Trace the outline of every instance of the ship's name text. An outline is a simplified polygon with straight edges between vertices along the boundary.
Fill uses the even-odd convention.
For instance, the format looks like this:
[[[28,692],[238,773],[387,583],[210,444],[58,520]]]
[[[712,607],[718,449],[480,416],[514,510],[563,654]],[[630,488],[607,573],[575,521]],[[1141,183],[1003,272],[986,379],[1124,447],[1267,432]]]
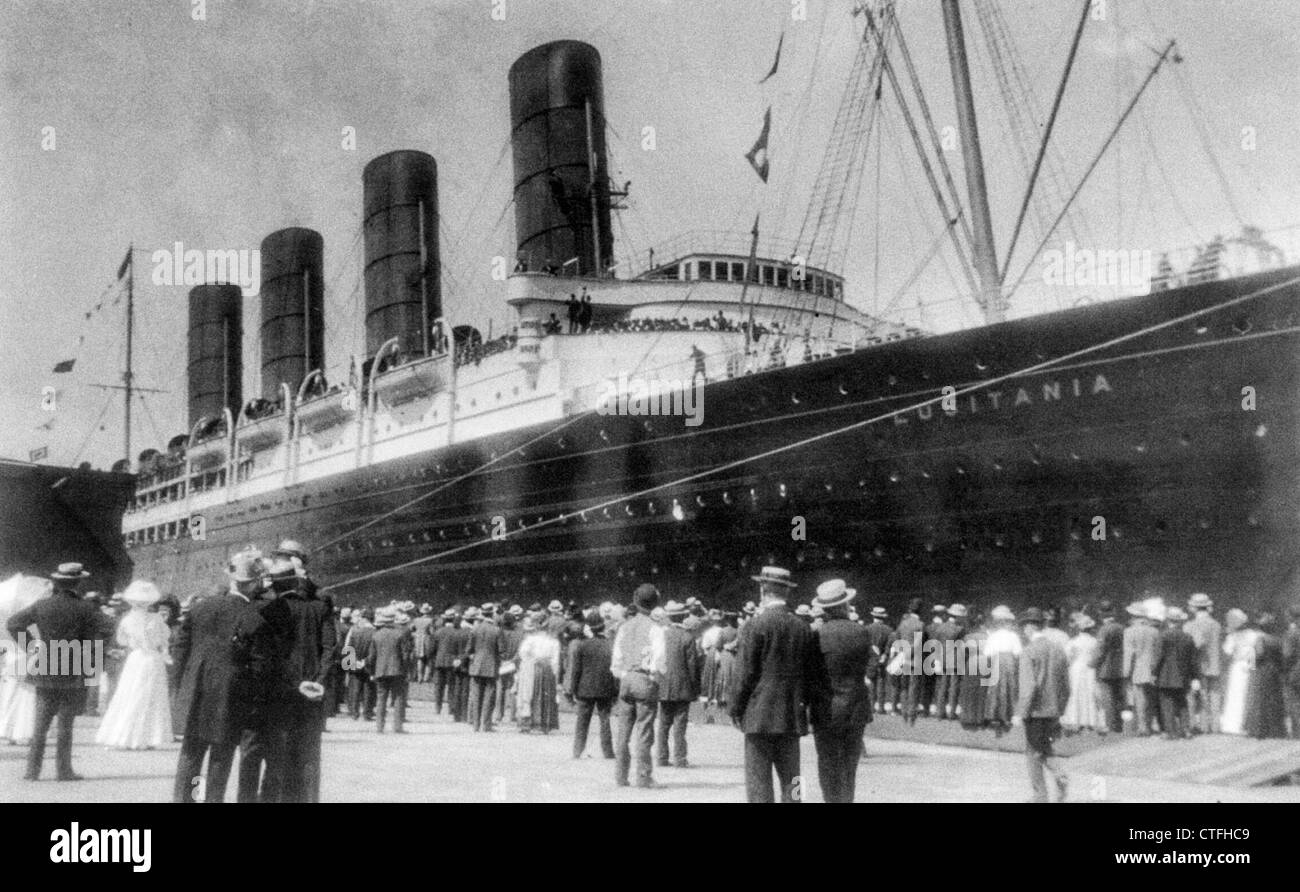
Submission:
[[[1036,385],[997,389],[989,389],[958,395],[917,407],[914,413],[908,412],[893,416],[894,424],[900,426],[908,424],[913,414],[922,421],[929,421],[937,415],[977,414],[981,412],[1059,401],[1065,398],[1078,398],[1112,392],[1112,388],[1104,375],[1096,374],[1091,380],[1076,378],[1046,381]]]

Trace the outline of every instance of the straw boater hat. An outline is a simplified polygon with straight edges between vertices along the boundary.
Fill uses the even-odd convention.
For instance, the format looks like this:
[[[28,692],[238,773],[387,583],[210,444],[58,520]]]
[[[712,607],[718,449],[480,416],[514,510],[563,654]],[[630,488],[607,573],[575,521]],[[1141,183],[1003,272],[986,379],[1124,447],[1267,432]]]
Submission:
[[[1072,620],[1075,626],[1081,631],[1086,631],[1095,627],[1096,623],[1089,615],[1081,612],[1077,612],[1072,616]]]
[[[932,613],[943,613],[947,612],[947,606],[940,604],[935,604],[932,608]]]
[[[561,613],[563,610],[563,604],[558,600],[552,600],[549,604],[547,610],[552,613]]]
[[[1165,620],[1173,622],[1185,622],[1188,618],[1187,613],[1177,606],[1171,606],[1166,609]]]
[[[872,618],[884,619],[888,618],[888,611],[883,607],[877,606],[872,608],[870,614]]]
[[[161,593],[155,584],[147,581],[139,580],[129,584],[122,596],[122,600],[133,606],[146,607],[156,603],[161,599]]]
[[[833,579],[822,583],[817,587],[816,594],[812,604],[823,609],[846,604],[856,596],[856,590],[847,587],[845,581],[841,579]]]
[[[1005,605],[998,605],[991,611],[991,618],[996,621],[1002,621],[1011,622],[1015,621],[1015,614]]]
[[[1208,609],[1213,606],[1213,602],[1208,594],[1198,592],[1191,595],[1188,601],[1188,606],[1194,609]]]
[[[948,607],[947,613],[951,617],[966,617],[968,613],[966,606],[959,603],[954,603]]]
[[[83,564],[76,562],[61,563],[56,570],[50,574],[50,578],[56,580],[67,580],[88,578],[91,574],[83,569]]]
[[[1137,618],[1147,618],[1147,610],[1142,602],[1136,602],[1126,606],[1125,611],[1131,616]]]
[[[759,575],[751,576],[752,580],[762,583],[766,582],[781,585],[792,589],[798,586],[791,581],[791,574],[789,570],[774,566],[764,566]]]
[[[1166,615],[1166,607],[1162,600],[1156,597],[1146,599],[1143,603],[1147,618],[1156,622],[1163,622]]]
[[[664,607],[665,613],[670,617],[683,616],[689,613],[689,607],[681,603],[671,599]]]
[[[522,616],[524,613],[523,607],[518,604],[514,604],[509,608],[508,612],[511,616],[518,617]]]
[[[273,555],[285,555],[291,557],[296,557],[305,562],[307,556],[307,552],[304,546],[296,540],[288,539],[284,539],[272,552]]]
[[[802,617],[811,615],[811,607],[807,604],[799,604],[795,610],[795,614]]]
[[[375,612],[374,623],[378,627],[392,626],[395,621],[395,616],[393,611],[389,608],[381,608]]]

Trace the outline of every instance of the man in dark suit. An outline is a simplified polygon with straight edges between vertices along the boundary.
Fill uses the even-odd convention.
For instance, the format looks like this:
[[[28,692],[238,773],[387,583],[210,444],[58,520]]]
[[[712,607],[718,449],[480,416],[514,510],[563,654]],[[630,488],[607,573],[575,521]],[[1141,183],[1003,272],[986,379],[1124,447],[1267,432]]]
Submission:
[[[11,616],[6,624],[9,634],[20,643],[19,658],[32,663],[25,645],[29,627],[35,626],[44,668],[30,676],[36,699],[34,732],[30,741],[25,780],[38,781],[50,726],[57,717],[56,750],[56,778],[61,781],[81,780],[71,767],[71,750],[74,718],[85,709],[88,686],[95,684],[103,653],[103,642],[115,629],[94,603],[81,598],[79,588],[90,575],[79,563],[64,563],[52,575],[53,593]]]
[[[470,635],[468,658],[469,664],[468,672],[470,688],[469,721],[475,732],[493,732],[493,713],[498,673],[502,657],[503,639],[502,631],[496,620],[495,604],[485,604],[479,621]]]
[[[441,715],[444,699],[448,699],[454,704],[454,672],[456,627],[458,623],[454,610],[449,609],[443,614],[441,624],[433,633],[431,645],[433,669],[435,714]]]
[[[501,667],[510,671],[498,674],[496,693],[495,720],[500,723],[505,719],[507,706],[509,707],[510,721],[514,723],[517,719],[517,704],[514,693],[517,671],[519,649],[525,635],[519,625],[523,615],[522,607],[516,604],[511,606],[503,615],[501,626],[502,630]]]
[[[1098,646],[1094,657],[1100,702],[1108,730],[1117,733],[1123,731],[1122,711],[1125,703],[1124,640],[1124,627],[1117,621],[1115,608],[1109,600],[1103,600],[1098,607],[1103,621],[1097,634]]]
[[[1035,802],[1048,802],[1049,798],[1044,773],[1045,769],[1053,774],[1059,801],[1065,801],[1068,791],[1068,778],[1053,750],[1053,744],[1060,734],[1060,717],[1064,712],[1070,696],[1068,658],[1064,648],[1044,632],[1045,622],[1042,612],[1038,608],[1030,607],[1021,614],[1020,621],[1027,642],[1019,659],[1019,697],[1013,722],[1024,725],[1027,765]]]
[[[760,583],[761,610],[741,628],[738,640],[738,654],[729,711],[734,724],[745,733],[746,794],[749,802],[773,802],[772,772],[774,768],[780,781],[782,802],[794,802],[802,798],[802,790],[795,785],[800,772],[799,738],[808,732],[809,683],[819,677],[821,662],[812,630],[787,607],[786,599],[795,586],[788,570],[767,565],[754,580]]]
[[[681,768],[688,767],[686,735],[690,705],[699,696],[700,654],[694,636],[683,627],[682,622],[689,614],[689,607],[672,600],[664,608],[672,624],[664,630],[665,650],[665,672],[661,681],[657,717],[656,763],[663,768],[669,765],[670,735],[672,744],[673,766]]]
[[[384,608],[376,612],[374,632],[368,643],[364,658],[375,684],[378,704],[376,719],[378,733],[384,733],[388,705],[391,700],[395,709],[393,728],[395,733],[404,733],[405,714],[407,698],[408,674],[412,660],[413,644],[405,628],[398,628],[395,610]]]
[[[932,713],[941,719],[956,719],[960,678],[963,671],[961,650],[959,644],[965,633],[966,607],[960,603],[953,603],[946,608],[944,620],[933,629],[933,638],[938,644],[942,662],[939,668],[942,674],[936,679]]]
[[[865,726],[872,720],[872,694],[864,680],[875,675],[879,660],[869,631],[848,618],[848,604],[857,594],[841,580],[836,578],[820,585],[812,605],[823,610],[823,622],[816,634],[817,651],[820,657],[820,671],[810,683],[811,715],[818,761],[818,773],[824,802],[854,802],[857,766],[862,755]]]
[[[277,596],[273,604],[263,611],[263,616],[276,634],[278,650],[271,707],[279,725],[279,758],[268,764],[266,785],[276,794],[272,801],[297,802],[319,802],[321,736],[325,727],[324,694],[335,647],[334,628],[329,601],[309,596],[298,583],[296,569],[290,557],[281,555],[273,557],[266,571]]]
[[[618,681],[611,672],[612,646],[605,634],[605,623],[598,611],[593,610],[585,617],[584,638],[574,646],[568,693],[578,704],[572,757],[580,760],[585,749],[591,718],[594,711],[598,715],[600,726],[600,740],[602,755],[607,759],[615,759],[611,723],[611,711],[619,689]]]
[[[365,658],[375,631],[374,623],[375,613],[374,608],[366,607],[356,612],[344,645],[341,663],[348,675],[348,711],[352,719],[370,721],[374,719],[376,700],[376,686]]]
[[[466,609],[452,639],[453,653],[453,685],[452,710],[453,720],[457,722],[468,722],[470,693],[469,672],[469,654],[472,642],[473,628],[479,618],[479,609],[472,606]]]
[[[251,724],[254,709],[266,702],[275,642],[261,612],[250,602],[263,586],[263,562],[258,552],[246,551],[232,556],[228,569],[229,591],[224,595],[203,598],[195,604],[182,621],[175,645],[175,662],[180,681],[176,694],[183,738],[173,793],[173,802],[223,801],[235,750],[243,731]],[[205,754],[208,758],[205,796],[200,781]]]
[[[865,627],[870,637],[877,662],[874,684],[875,709],[877,713],[891,712],[896,695],[894,678],[885,671],[892,642],[895,636],[894,630],[887,622],[888,615],[885,607],[877,606],[871,609],[871,622]]]
[[[1300,604],[1293,604],[1288,608],[1289,626],[1283,638],[1283,684],[1284,702],[1290,721],[1290,735],[1292,739],[1300,739]]]
[[[1195,641],[1182,627],[1188,616],[1177,606],[1167,608],[1165,624],[1156,642],[1155,663],[1156,686],[1158,690],[1164,739],[1170,740],[1191,736],[1188,720],[1188,692],[1192,683],[1198,677],[1199,659]]]
[[[905,722],[910,725],[914,724],[918,713],[922,706],[923,681],[925,677],[921,669],[923,663],[922,658],[926,636],[925,627],[919,615],[922,605],[921,599],[915,598],[908,603],[907,612],[899,622],[895,638],[905,643],[909,657],[906,669],[899,679],[899,685],[901,689],[901,709]]]

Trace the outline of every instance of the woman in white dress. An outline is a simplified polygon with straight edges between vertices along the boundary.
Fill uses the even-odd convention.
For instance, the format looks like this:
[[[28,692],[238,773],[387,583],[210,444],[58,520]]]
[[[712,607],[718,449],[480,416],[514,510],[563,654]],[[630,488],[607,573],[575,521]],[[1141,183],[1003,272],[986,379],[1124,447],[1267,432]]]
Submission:
[[[28,745],[34,729],[36,700],[34,687],[25,680],[19,672],[19,661],[25,659],[25,653],[21,652],[16,641],[7,633],[6,624],[9,617],[52,593],[52,584],[49,580],[18,574],[0,584],[0,649],[4,650],[0,662],[0,738],[14,745]]]
[[[546,734],[558,728],[557,680],[560,668],[560,641],[542,629],[532,615],[525,618],[523,625],[525,636],[520,646],[516,697],[520,733],[536,731]]]
[[[122,598],[131,608],[119,623],[116,635],[117,644],[130,650],[96,736],[96,742],[105,746],[123,749],[151,749],[173,741],[167,673],[170,631],[163,617],[149,608],[160,599],[160,592],[151,582],[138,581],[130,584]]]
[[[1077,633],[1066,643],[1066,651],[1069,661],[1070,698],[1060,721],[1067,733],[1075,733],[1084,729],[1095,729],[1103,736],[1107,730],[1097,703],[1096,671],[1092,664],[1099,645],[1093,631],[1096,622],[1086,614],[1078,613],[1072,618]]]
[[[1229,661],[1220,729],[1224,734],[1243,734],[1248,692],[1255,666],[1256,644],[1259,634],[1256,630],[1244,628],[1248,615],[1243,611],[1233,607],[1225,615],[1226,632],[1223,643],[1223,650]]]

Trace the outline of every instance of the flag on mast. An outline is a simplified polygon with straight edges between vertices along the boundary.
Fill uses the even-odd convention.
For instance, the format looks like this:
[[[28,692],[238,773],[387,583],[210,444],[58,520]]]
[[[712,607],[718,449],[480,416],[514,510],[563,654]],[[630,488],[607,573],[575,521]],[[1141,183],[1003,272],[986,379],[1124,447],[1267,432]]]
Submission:
[[[745,157],[765,184],[768,180],[769,170],[768,144],[771,122],[771,106],[765,112],[763,128],[758,139]]]
[[[763,79],[759,81],[759,84],[764,83],[777,73],[779,66],[784,37],[784,30],[779,38],[774,60],[770,69]]]
[[[74,359],[67,360],[58,362],[53,368],[53,373],[67,373],[72,371],[76,360]]]
[[[129,248],[117,272],[117,279],[120,280],[125,277],[131,265],[133,253],[132,249]]]

